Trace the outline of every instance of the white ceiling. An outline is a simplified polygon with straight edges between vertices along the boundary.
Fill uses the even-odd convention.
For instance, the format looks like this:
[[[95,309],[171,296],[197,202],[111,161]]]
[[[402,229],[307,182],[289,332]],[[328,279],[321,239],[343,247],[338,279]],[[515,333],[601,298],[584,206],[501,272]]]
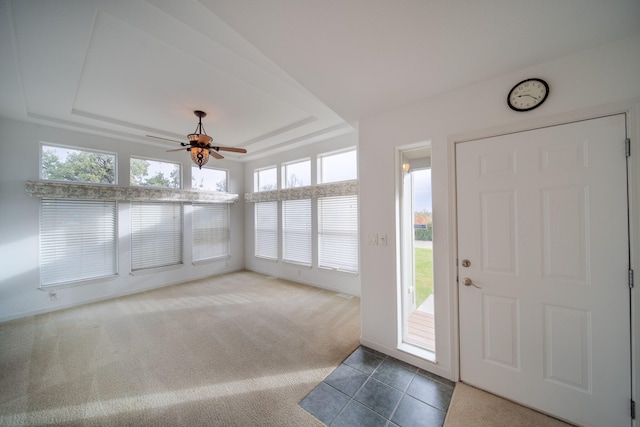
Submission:
[[[193,110],[206,110],[205,129],[219,144],[247,148],[249,155],[234,158],[244,160],[322,140],[348,131],[361,118],[483,80],[640,33],[640,0],[199,0],[0,0],[0,116],[107,134],[134,141],[172,148],[177,144],[151,139],[146,134],[183,141],[197,123]]]

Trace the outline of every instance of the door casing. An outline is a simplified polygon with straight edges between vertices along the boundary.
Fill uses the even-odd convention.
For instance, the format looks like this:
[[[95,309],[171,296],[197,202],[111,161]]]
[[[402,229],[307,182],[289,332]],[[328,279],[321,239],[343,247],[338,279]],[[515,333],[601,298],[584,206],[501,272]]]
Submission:
[[[631,141],[631,154],[628,164],[629,212],[630,230],[631,270],[640,264],[640,226],[633,225],[640,223],[640,184],[634,185],[634,177],[640,172],[640,146],[633,143],[640,139],[640,98],[629,100],[567,113],[563,113],[548,117],[538,118],[497,127],[454,134],[448,136],[448,190],[450,219],[448,233],[450,259],[455,261],[449,265],[449,284],[451,335],[451,374],[449,378],[455,381],[460,381],[460,347],[458,288],[457,277],[458,273],[457,220],[456,162],[455,153],[455,144],[469,141],[563,124],[617,114],[626,114],[627,134]],[[638,384],[640,384],[640,374],[637,369],[640,364],[637,346],[640,341],[640,327],[634,326],[638,323],[637,314],[640,310],[640,294],[633,289],[631,296],[631,384],[631,399],[638,401]],[[632,425],[640,425],[637,415]]]

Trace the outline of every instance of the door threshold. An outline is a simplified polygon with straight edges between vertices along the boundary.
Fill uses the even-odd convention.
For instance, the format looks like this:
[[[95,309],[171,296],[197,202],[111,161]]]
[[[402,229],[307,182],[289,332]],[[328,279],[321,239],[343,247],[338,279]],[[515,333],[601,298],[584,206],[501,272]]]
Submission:
[[[437,364],[436,356],[435,352],[415,345],[407,342],[403,342],[396,348],[401,351],[430,362]]]

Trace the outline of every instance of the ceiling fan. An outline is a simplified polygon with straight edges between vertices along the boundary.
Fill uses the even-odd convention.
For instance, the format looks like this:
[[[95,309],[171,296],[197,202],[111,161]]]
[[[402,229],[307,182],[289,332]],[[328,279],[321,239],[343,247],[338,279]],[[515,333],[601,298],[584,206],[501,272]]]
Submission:
[[[201,169],[203,165],[207,163],[210,155],[217,159],[221,159],[225,158],[218,151],[226,151],[240,153],[247,153],[247,149],[231,147],[217,146],[211,146],[212,138],[207,135],[202,124],[202,118],[206,116],[205,112],[197,110],[193,113],[199,118],[199,122],[194,132],[186,136],[189,142],[187,143],[165,138],[150,135],[146,135],[149,137],[173,142],[177,142],[182,146],[187,148],[167,150],[167,152],[180,151],[184,150],[190,152],[192,160]]]

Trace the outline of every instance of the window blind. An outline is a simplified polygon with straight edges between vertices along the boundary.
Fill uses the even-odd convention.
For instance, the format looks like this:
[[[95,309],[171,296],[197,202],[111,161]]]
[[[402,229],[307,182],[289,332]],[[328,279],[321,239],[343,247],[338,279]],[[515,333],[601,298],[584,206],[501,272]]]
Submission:
[[[229,204],[193,204],[192,215],[192,253],[193,261],[207,260],[230,255],[230,229]]]
[[[318,199],[318,267],[326,268],[355,273],[358,273],[358,225],[357,194],[348,196],[326,197]]]
[[[276,260],[278,256],[277,227],[278,221],[277,202],[273,201],[271,202],[265,202],[255,203],[255,256]]]
[[[156,267],[174,265],[182,263],[182,229],[183,221],[181,203],[165,203],[131,202],[131,254],[132,270],[138,270]]]
[[[117,274],[117,237],[116,218],[117,210],[115,201],[90,201],[63,199],[41,199],[40,243],[41,286],[44,287],[104,277]]]
[[[311,234],[311,199],[301,199],[299,200],[287,200],[282,202],[282,222],[283,260],[296,263],[310,266],[312,262],[311,247],[312,249]]]

